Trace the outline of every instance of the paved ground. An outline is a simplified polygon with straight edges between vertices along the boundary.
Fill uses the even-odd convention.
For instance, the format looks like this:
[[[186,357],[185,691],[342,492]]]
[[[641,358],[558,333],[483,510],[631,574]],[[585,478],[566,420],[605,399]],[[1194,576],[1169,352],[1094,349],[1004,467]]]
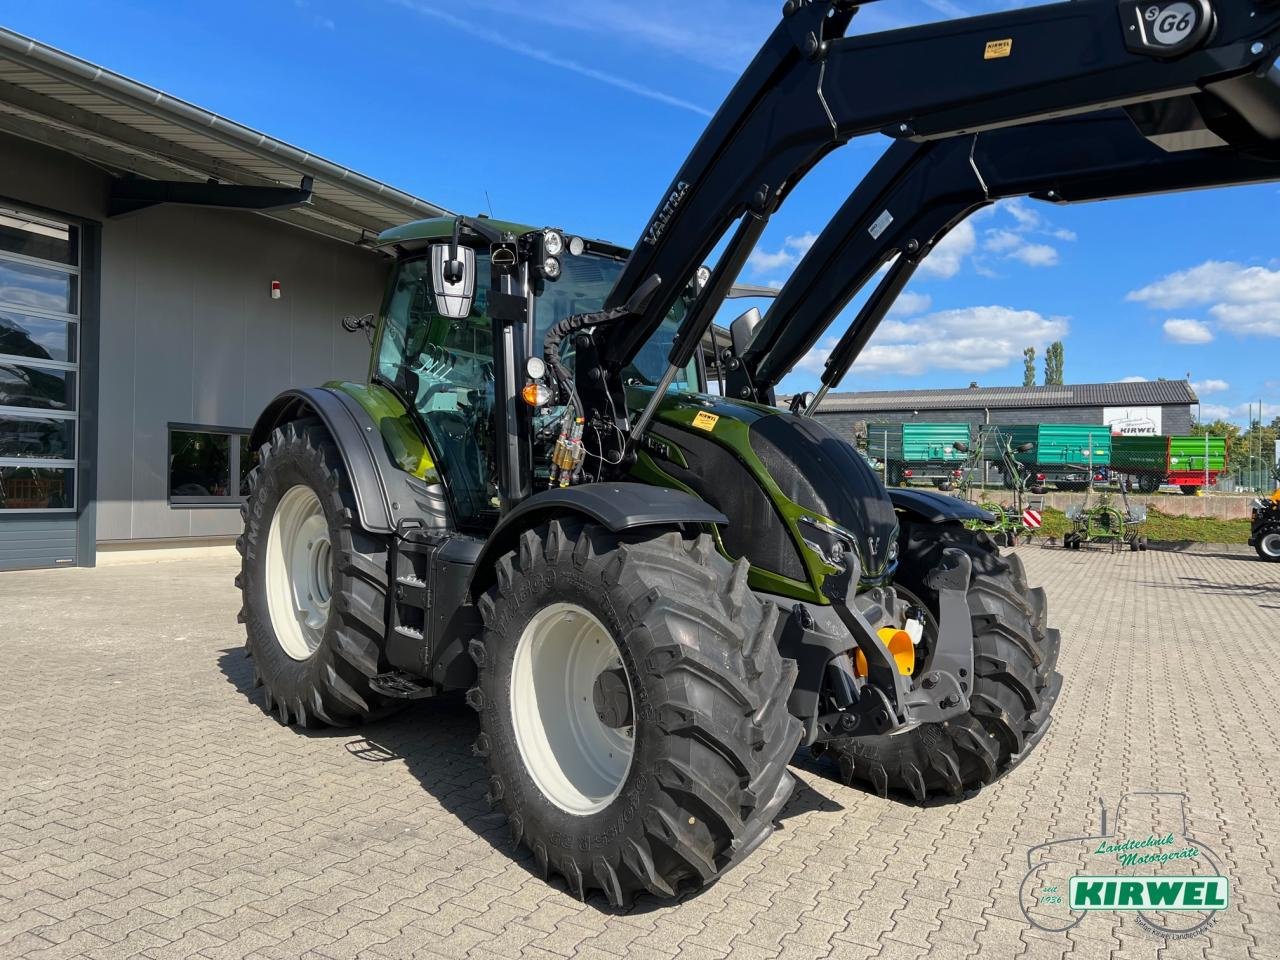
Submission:
[[[1276,655],[1280,652],[1280,569],[1242,558],[1149,554],[1090,555],[1022,547],[1031,578],[1048,586],[1051,617],[1062,628],[1065,683],[1054,726],[1034,757],[997,785],[961,803],[919,809],[840,786],[812,761],[798,760],[800,784],[779,829],[746,863],[703,894],[671,906],[646,901],[624,914],[537,881],[486,804],[481,765],[468,751],[477,728],[473,713],[457,702],[435,702],[361,731],[302,732],[277,726],[250,687],[228,562],[220,558],[0,576],[0,958],[25,957],[369,957],[696,958],[815,957],[1201,957],[1280,957],[1280,751],[1277,747]],[[1231,905],[1207,934],[1166,943],[1114,914],[1092,915],[1068,934],[1038,932],[1025,921],[1017,903],[1029,846],[1097,831],[1100,798],[1112,808],[1123,792],[1150,789],[1186,792],[1194,836],[1219,853],[1233,882]]]

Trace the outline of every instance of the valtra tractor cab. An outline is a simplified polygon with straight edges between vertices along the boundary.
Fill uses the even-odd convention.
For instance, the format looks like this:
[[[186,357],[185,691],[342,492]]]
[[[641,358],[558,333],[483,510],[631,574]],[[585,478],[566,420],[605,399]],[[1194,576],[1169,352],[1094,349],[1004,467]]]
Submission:
[[[1029,588],[1020,563],[962,524],[985,513],[929,490],[887,490],[856,450],[808,415],[843,375],[922,257],[964,216],[1004,195],[1066,202],[1275,178],[1280,121],[1280,4],[1080,1],[846,38],[857,3],[788,1],[782,19],[699,139],[631,252],[556,231],[468,217],[411,224],[379,238],[397,265],[376,324],[370,381],[285,392],[258,419],[240,577],[250,653],[268,705],[282,722],[351,724],[415,698],[463,689],[482,726],[474,748],[490,768],[489,793],[544,874],[560,874],[579,897],[598,889],[615,905],[646,891],[664,898],[712,881],[766,838],[794,783],[786,765],[799,743],[832,755],[844,778],[917,800],[981,788],[1022,760],[1045,732],[1060,683],[1043,590]],[[880,132],[897,140],[848,199],[764,316],[748,310],[721,356],[728,396],[704,393],[697,356],[705,333],[772,213],[819,158],[856,136]],[[884,264],[890,264],[829,360],[820,392],[786,413],[773,407],[775,386]],[[712,270],[701,266],[724,236],[729,238]]]

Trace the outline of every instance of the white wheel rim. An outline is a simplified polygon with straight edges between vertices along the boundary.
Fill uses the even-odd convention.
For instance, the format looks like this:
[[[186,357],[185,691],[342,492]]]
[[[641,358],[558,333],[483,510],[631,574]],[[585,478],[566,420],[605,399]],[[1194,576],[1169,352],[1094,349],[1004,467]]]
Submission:
[[[295,485],[281,497],[272,519],[266,551],[265,582],[268,607],[273,630],[284,651],[295,660],[307,660],[320,645],[329,617],[332,593],[332,551],[327,520],[318,498],[308,485]]]
[[[563,811],[576,815],[589,815],[604,809],[619,795],[626,780],[634,753],[634,726],[611,728],[598,716],[594,697],[596,680],[603,673],[620,668],[626,678],[628,696],[634,712],[634,686],[611,634],[592,613],[573,603],[555,603],[540,610],[526,626],[516,647],[511,678],[510,700],[515,738],[526,770],[544,796]]]
[[[1261,541],[1262,550],[1268,557],[1280,557],[1280,533],[1269,533],[1264,535]]]

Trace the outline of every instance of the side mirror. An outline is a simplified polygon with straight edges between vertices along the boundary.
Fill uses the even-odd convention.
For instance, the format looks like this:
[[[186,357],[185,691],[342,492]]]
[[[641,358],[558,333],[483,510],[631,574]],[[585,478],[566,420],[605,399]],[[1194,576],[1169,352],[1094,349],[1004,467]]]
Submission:
[[[433,244],[430,249],[433,285],[437,311],[446,318],[461,319],[469,316],[474,300],[476,277],[475,251],[471,248],[462,246],[456,248],[457,258],[450,258],[450,244]]]
[[[1026,442],[1021,444],[1020,444],[1015,448],[1016,452],[1025,453],[1032,451],[1034,448],[1034,443],[1030,442]]]
[[[762,321],[761,314],[757,308],[751,307],[729,324],[733,351],[738,357],[742,357],[752,341],[756,329]]]

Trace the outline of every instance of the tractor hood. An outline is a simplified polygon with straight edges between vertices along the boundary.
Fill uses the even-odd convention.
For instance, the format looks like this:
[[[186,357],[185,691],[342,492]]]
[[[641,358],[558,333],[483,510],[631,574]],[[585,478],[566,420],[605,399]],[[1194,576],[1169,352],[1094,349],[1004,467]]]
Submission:
[[[822,529],[832,524],[848,532],[862,564],[864,583],[879,583],[891,575],[896,557],[898,522],[893,505],[877,474],[849,443],[818,422],[769,407],[712,396],[673,394],[663,403],[642,443],[636,473],[647,481],[673,485],[691,491],[723,512],[731,522],[718,532],[724,552],[733,558],[746,557],[752,564],[751,581],[754,588],[824,603],[820,590],[822,580],[831,569],[815,546],[824,547]],[[628,403],[644,404],[651,391],[638,389]]]

